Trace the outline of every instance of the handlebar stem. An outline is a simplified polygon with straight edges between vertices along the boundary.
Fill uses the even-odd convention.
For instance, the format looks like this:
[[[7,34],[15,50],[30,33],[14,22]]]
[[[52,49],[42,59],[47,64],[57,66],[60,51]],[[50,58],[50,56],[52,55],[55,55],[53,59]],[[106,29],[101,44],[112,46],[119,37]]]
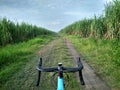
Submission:
[[[58,76],[61,78],[63,78],[63,70],[62,63],[58,63]]]

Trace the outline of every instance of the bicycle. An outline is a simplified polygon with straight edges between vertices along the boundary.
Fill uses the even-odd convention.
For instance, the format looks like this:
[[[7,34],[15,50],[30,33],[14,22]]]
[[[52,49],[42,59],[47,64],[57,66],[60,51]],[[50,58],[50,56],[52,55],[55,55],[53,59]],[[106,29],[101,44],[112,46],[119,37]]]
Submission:
[[[62,63],[58,63],[58,67],[44,67],[43,69],[42,64],[42,58],[40,58],[37,68],[38,72],[38,76],[36,86],[39,86],[40,80],[41,72],[57,72],[58,73],[57,86],[57,90],[64,90],[64,80],[63,73],[68,72],[73,72],[71,73],[78,72],[79,72],[79,76],[81,84],[81,85],[85,85],[85,81],[84,83],[82,72],[83,66],[80,60],[80,58],[79,56],[77,63],[78,67],[64,67],[63,68]]]

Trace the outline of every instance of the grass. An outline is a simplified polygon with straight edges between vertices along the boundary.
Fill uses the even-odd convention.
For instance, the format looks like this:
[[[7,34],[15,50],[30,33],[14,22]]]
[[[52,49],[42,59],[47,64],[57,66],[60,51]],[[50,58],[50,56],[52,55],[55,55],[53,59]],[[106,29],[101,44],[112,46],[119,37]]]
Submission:
[[[45,36],[40,36],[36,38],[30,40],[26,42],[18,43],[19,44],[8,45],[4,47],[1,47],[0,50],[0,87],[3,87],[5,83],[11,79],[14,74],[19,72],[19,70],[21,70],[31,58],[35,56],[35,52],[50,41],[53,37],[54,36],[47,36],[43,35]]]
[[[43,65],[45,67],[50,67],[57,66],[59,62],[63,63],[63,66],[68,67],[74,66],[76,65],[72,57],[67,48],[62,39],[57,39],[57,41],[55,41],[52,47],[49,51],[47,51],[46,55],[43,56],[47,56],[43,58],[43,62],[44,60]],[[40,86],[42,90],[56,90],[57,83],[56,79],[57,81],[57,75],[53,78],[51,80],[51,78],[54,73],[43,73],[41,79],[42,79],[40,85]],[[80,90],[80,87],[79,82],[76,81],[78,81],[76,77],[76,74],[72,73],[68,73],[70,74],[65,73],[64,75],[65,85],[65,90]],[[70,78],[67,78],[67,74],[69,77]]]
[[[115,40],[105,40],[101,39],[100,41],[100,39],[96,40],[98,39],[88,38],[81,38],[78,36],[77,36],[72,35],[68,36],[68,38],[73,44],[78,51],[87,62],[91,64],[91,65],[95,70],[98,75],[107,82],[109,86],[116,90],[120,89],[120,59],[119,55],[120,51],[120,42]]]
[[[63,63],[63,66],[76,66],[75,62],[74,61],[69,52],[67,47],[65,46],[65,44],[64,44],[63,40],[58,37],[58,38],[57,38],[51,42],[49,43],[46,46],[44,46],[45,43],[44,42],[46,42],[47,43],[49,40],[48,40],[48,37],[47,37],[43,40],[44,41],[43,44],[39,43],[39,41],[35,41],[34,39],[33,42],[37,42],[37,43],[33,43],[29,46],[34,47],[34,49],[32,48],[32,49],[30,49],[30,52],[32,50],[33,53],[35,53],[35,55],[34,54],[30,54],[30,57],[26,59],[24,62],[20,61],[16,63],[13,63],[13,66],[12,67],[10,66],[11,69],[10,71],[8,70],[8,72],[5,73],[8,74],[8,76],[6,75],[6,76],[2,76],[4,79],[5,77],[8,78],[9,75],[10,75],[10,71],[13,71],[13,73],[11,73],[11,75],[12,77],[9,77],[9,80],[7,79],[6,81],[3,79],[5,81],[5,83],[2,83],[3,86],[2,87],[0,87],[0,90],[55,90],[56,89],[56,85],[57,85],[56,79],[57,80],[57,73],[54,78],[52,77],[54,73],[42,73],[42,75],[41,75],[41,82],[40,82],[40,85],[37,87],[35,85],[36,84],[36,76],[37,76],[36,64],[37,65],[38,59],[39,57],[42,57],[43,58],[43,67],[52,67],[52,66],[57,66],[58,63],[61,62]],[[65,90],[80,90],[80,85],[76,77],[76,74],[73,73],[68,74],[66,73],[64,74],[64,80],[65,80]],[[7,68],[8,66],[6,67],[7,69],[6,70],[10,68]],[[44,41],[44,40],[48,40],[48,41]],[[16,70],[13,69],[16,68]],[[4,70],[2,70],[2,73]],[[37,46],[36,44],[38,44]],[[31,46],[31,45],[33,45],[33,46]],[[37,49],[37,51],[35,49]],[[69,76],[69,78],[67,76]],[[36,48],[39,47],[39,48]],[[9,74],[8,73],[9,72]]]

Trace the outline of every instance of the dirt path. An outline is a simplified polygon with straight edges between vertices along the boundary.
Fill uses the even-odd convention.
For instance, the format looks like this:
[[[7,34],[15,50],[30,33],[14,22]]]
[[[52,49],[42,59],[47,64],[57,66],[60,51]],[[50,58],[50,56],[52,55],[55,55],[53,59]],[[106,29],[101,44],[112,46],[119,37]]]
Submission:
[[[62,62],[64,66],[72,67],[71,66],[71,65],[74,66],[76,65],[75,61],[73,61],[73,57],[76,61],[76,57],[80,56],[79,55],[75,50],[71,44],[71,43],[67,41],[64,44],[64,41],[60,38],[58,38],[52,41],[41,49],[40,50],[39,52],[36,52],[36,56],[30,60],[26,63],[24,68],[13,76],[10,81],[6,82],[6,84],[2,90],[56,90],[54,86],[53,85],[51,78],[53,74],[54,73],[43,73],[41,77],[41,79],[40,86],[38,87],[35,86],[37,73],[36,67],[38,60],[39,57],[42,57],[43,59],[43,66],[55,66],[60,62]],[[86,85],[83,88],[82,86],[82,90],[110,90],[105,84],[102,80],[98,79],[100,78],[96,76],[96,75],[92,69],[86,62],[82,60],[82,62],[84,66],[83,74]],[[69,81],[66,77],[65,79],[64,77],[66,85],[65,90],[81,90],[79,86],[80,86],[78,82],[76,80],[76,75],[73,73],[67,75],[72,78],[69,78]],[[72,53],[72,57],[71,55]],[[56,78],[55,80],[57,80]],[[78,80],[79,82],[79,79]],[[70,86],[67,86],[68,85]]]
[[[8,81],[6,83],[1,90],[56,90],[57,82],[56,83],[57,77],[57,73],[53,78],[54,73],[44,73],[44,71],[41,75],[41,79],[40,84],[38,87],[34,84],[36,84],[36,80],[37,72],[36,67],[38,60],[39,57],[42,57],[43,59],[43,67],[49,67],[58,66],[56,65],[60,62],[62,62],[64,66],[69,67],[74,66],[76,65],[72,57],[71,56],[70,51],[69,53],[68,49],[61,38],[58,37],[46,45],[34,54],[37,56],[32,56],[35,58],[32,58],[28,61],[30,62],[25,63],[25,65],[22,70],[21,70],[18,72]],[[65,73],[64,75],[65,85],[65,90],[80,90],[79,84],[76,80],[76,75],[73,73],[68,73],[70,74]],[[69,77],[71,78],[68,78]]]
[[[67,67],[74,66],[75,66],[75,64],[72,57],[71,56],[70,51],[69,53],[68,49],[61,38],[56,39],[52,44],[51,42],[52,47],[49,48],[51,48],[50,53],[48,53],[45,52],[46,55],[43,55],[47,57],[48,58],[44,58],[44,61],[42,61],[47,63],[43,63],[43,68],[44,66],[51,67],[56,66],[59,62],[63,63],[63,65]],[[57,81],[57,74],[53,79],[51,83],[51,78],[54,73],[43,73],[41,77],[41,82],[39,87],[41,87],[41,90],[56,90],[57,83],[56,79]],[[74,73],[72,73],[66,74],[68,73],[65,74],[64,72],[64,77],[65,83],[64,81],[65,85],[65,90],[80,90],[80,88],[78,82],[77,82],[75,77],[76,77]],[[68,74],[68,77],[72,77],[68,79],[70,80],[68,80],[67,76]],[[43,50],[45,50],[44,48]],[[48,50],[46,51],[48,52]]]
[[[111,90],[106,84],[106,83],[99,78],[95,73],[93,69],[83,60],[81,60],[82,63],[84,67],[83,72],[83,77],[85,82],[85,86],[82,86],[82,90]],[[72,45],[68,40],[64,39],[65,40],[65,44],[66,44],[74,59],[75,61],[77,56],[78,58],[79,56],[79,55],[73,47]]]

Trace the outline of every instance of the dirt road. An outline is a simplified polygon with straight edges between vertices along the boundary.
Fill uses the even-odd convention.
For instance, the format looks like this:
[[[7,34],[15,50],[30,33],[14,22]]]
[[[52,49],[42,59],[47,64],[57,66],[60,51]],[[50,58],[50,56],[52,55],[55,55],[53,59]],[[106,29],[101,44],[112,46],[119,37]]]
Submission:
[[[71,66],[71,65],[74,66],[76,65],[75,60],[74,62],[73,57],[76,61],[76,57],[80,56],[79,55],[73,47],[71,43],[66,40],[64,44],[64,42],[61,38],[57,38],[42,48],[42,49],[35,53],[36,56],[29,60],[29,62],[25,63],[25,67],[20,71],[17,73],[7,82],[6,83],[1,90],[56,90],[54,86],[54,82],[50,82],[53,81],[51,78],[53,74],[54,73],[42,73],[41,79],[40,86],[36,87],[35,82],[36,84],[36,80],[37,72],[36,67],[38,60],[39,57],[42,57],[43,59],[43,66],[52,67],[50,66],[55,66],[60,62],[62,62],[64,66],[72,67]],[[83,66],[84,64],[83,74],[84,80],[86,85],[84,86],[80,86],[76,79],[76,74],[72,73],[67,75],[72,78],[69,78],[69,81],[66,77],[65,79],[64,77],[66,85],[65,90],[110,90],[110,88],[95,74],[93,70],[86,62],[82,60]],[[79,88],[82,87],[81,89]],[[78,80],[79,82],[79,79]]]
[[[83,77],[85,82],[85,86],[82,86],[82,90],[111,90],[106,84],[106,83],[97,76],[94,71],[91,67],[92,66],[90,66],[83,60],[81,60],[82,63],[84,67],[83,72]],[[71,53],[71,54],[73,57],[75,61],[77,56],[78,58],[79,56],[79,55],[74,48],[70,42],[66,39],[64,39],[64,41],[68,48]]]

